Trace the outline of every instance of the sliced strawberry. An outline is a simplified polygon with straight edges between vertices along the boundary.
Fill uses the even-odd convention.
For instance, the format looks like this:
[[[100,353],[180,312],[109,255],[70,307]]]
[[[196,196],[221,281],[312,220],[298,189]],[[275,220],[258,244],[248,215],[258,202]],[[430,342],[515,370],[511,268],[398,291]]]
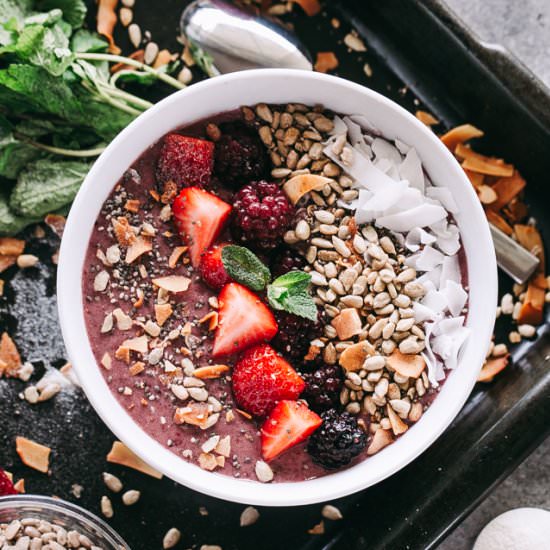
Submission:
[[[189,246],[189,253],[193,267],[199,267],[201,254],[211,246],[222,230],[231,210],[231,206],[220,199],[216,196],[197,187],[191,187],[183,189],[174,201],[172,208],[176,226],[181,236]]]
[[[0,468],[0,497],[9,495],[13,495],[18,494],[12,482],[7,475],[5,471]]]
[[[304,402],[284,400],[278,403],[264,423],[261,429],[261,446],[263,459],[267,461],[272,460],[293,446],[303,441],[317,429],[322,423],[322,419],[317,414],[310,410]]]
[[[229,283],[222,290],[219,296],[219,323],[216,331],[213,350],[213,355],[217,356],[237,353],[253,345],[272,339],[277,331],[277,324],[273,315],[267,306],[261,301],[259,297],[243,286],[237,283]]]
[[[265,416],[280,400],[296,400],[305,388],[305,382],[286,360],[284,359],[268,344],[260,344],[245,351],[243,355],[234,367],[232,378],[233,392],[238,405],[247,412],[257,416]]]
[[[199,270],[201,277],[206,284],[212,288],[219,290],[224,286],[231,281],[231,279],[224,267],[221,255],[223,248],[228,244],[221,244],[219,245],[214,245],[201,255]]]
[[[180,187],[198,186],[202,187],[208,185],[212,174],[214,158],[214,143],[206,140],[172,133],[167,135],[164,139],[157,165],[156,175],[159,183],[163,184],[171,179]]]

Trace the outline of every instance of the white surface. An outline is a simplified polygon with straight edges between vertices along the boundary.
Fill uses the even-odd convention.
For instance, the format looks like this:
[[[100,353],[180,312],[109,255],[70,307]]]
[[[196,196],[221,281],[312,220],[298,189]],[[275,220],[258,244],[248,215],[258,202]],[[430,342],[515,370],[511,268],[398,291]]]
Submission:
[[[69,356],[90,402],[115,435],[144,460],[171,478],[195,490],[224,499],[251,504],[280,506],[304,504],[334,499],[365,488],[389,476],[407,464],[433,443],[459,412],[474,384],[492,333],[495,314],[497,285],[495,257],[487,223],[479,202],[461,168],[437,137],[413,116],[383,96],[351,82],[318,73],[284,70],[261,70],[236,73],[208,80],[176,93],[162,101],[139,117],[118,136],[96,162],[82,186],[69,215],[61,247],[58,274],[58,298],[61,326]],[[261,484],[204,471],[178,457],[144,432],[131,418],[111,392],[93,356],[87,336],[82,305],[82,268],[91,231],[103,203],[122,174],[141,153],[170,130],[193,121],[246,104],[261,102],[276,103],[295,101],[308,104],[321,103],[333,111],[366,115],[388,140],[398,138],[403,142],[413,144],[434,184],[449,187],[460,211],[455,217],[460,228],[467,257],[470,286],[470,311],[467,325],[475,336],[465,345],[456,370],[451,373],[440,394],[422,419],[393,444],[374,456],[352,468],[314,480],[296,483]]]
[[[550,546],[550,512],[534,508],[518,508],[504,513],[494,519],[482,530],[475,543],[473,550],[548,550]]]

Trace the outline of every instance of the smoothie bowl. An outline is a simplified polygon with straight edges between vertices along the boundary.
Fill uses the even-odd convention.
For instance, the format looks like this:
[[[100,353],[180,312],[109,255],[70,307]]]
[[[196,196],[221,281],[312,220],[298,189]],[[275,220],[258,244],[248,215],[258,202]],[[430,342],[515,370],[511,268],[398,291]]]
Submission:
[[[496,301],[496,266],[488,227],[476,196],[457,162],[431,131],[394,103],[365,88],[337,78],[297,71],[261,70],[218,77],[167,98],[139,118],[115,139],[91,170],[71,210],[62,243],[58,279],[59,310],[67,350],[90,401],[113,432],[147,463],[185,486],[229,500],[266,505],[296,505],[331,499],[365,488],[401,469],[433,442],[455,417],[471,390],[491,339]]]

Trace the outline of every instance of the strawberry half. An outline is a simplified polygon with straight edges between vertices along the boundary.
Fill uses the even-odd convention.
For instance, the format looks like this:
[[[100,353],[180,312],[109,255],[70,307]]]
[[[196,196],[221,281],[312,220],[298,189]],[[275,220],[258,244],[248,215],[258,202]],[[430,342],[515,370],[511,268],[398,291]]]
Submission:
[[[202,254],[200,259],[199,270],[201,277],[206,284],[213,289],[220,290],[224,286],[231,281],[231,279],[226,271],[223,263],[221,254],[223,249],[228,244],[221,244],[212,246]]]
[[[269,344],[261,344],[245,351],[233,369],[232,381],[234,396],[239,406],[246,411],[257,416],[265,416],[280,400],[296,400],[305,388],[305,382],[285,359],[283,359]]]
[[[159,183],[163,184],[171,179],[180,187],[197,186],[202,187],[209,184],[213,168],[214,158],[214,143],[207,140],[185,136],[173,133],[168,135],[164,138],[157,165],[156,176]]]
[[[201,254],[211,246],[222,230],[231,212],[231,206],[220,199],[216,196],[197,187],[190,187],[183,189],[174,201],[172,208],[176,226],[181,236],[188,245],[191,262],[194,267],[199,267]]]
[[[13,495],[18,494],[12,482],[7,475],[5,471],[0,468],[0,497],[2,496]]]
[[[219,322],[215,335],[213,351],[214,356],[226,355],[239,352],[253,345],[272,339],[278,330],[276,320],[267,306],[261,301],[259,297],[243,286],[237,283],[229,283],[222,290],[218,298],[219,304]]]
[[[265,461],[270,461],[293,446],[303,441],[317,429],[322,423],[322,419],[317,414],[310,410],[304,402],[284,400],[279,402],[265,421],[261,429],[261,445],[262,455]]]

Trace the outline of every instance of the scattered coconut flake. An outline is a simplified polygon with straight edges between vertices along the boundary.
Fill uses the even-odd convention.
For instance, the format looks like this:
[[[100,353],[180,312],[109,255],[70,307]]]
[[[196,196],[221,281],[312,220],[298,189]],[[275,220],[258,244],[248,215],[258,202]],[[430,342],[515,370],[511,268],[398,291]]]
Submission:
[[[43,473],[47,473],[49,468],[49,457],[51,452],[50,448],[34,441],[17,435],[16,440],[16,450],[22,462],[27,466]]]
[[[128,264],[134,263],[133,262],[142,255],[152,250],[152,239],[148,237],[139,236],[128,248],[126,253],[125,262]]]
[[[332,181],[331,179],[322,176],[310,174],[303,174],[294,177],[285,182],[283,186],[284,191],[293,205],[294,205],[307,193],[314,190],[319,190]]]
[[[460,284],[451,280],[447,280],[443,292],[446,298],[450,314],[454,317],[460,315],[467,302],[468,295]]]
[[[420,227],[416,227],[409,231],[405,239],[405,245],[408,250],[415,252],[419,250],[422,245],[427,245],[432,244],[437,241],[436,237],[430,234],[426,231]]]
[[[423,194],[425,190],[425,179],[422,167],[421,162],[415,149],[413,148],[408,148],[405,158],[398,167],[399,176],[404,180],[407,180],[412,188],[418,189]],[[396,147],[398,151],[403,152],[397,144],[396,140]]]
[[[402,232],[407,232],[411,230],[415,227],[425,227],[430,225],[447,217],[447,213],[443,207],[431,204],[423,204],[405,211],[380,217],[376,221],[376,225],[393,231]]]
[[[161,473],[148,465],[144,462],[120,441],[115,441],[106,459],[109,463],[114,463],[134,469],[157,479],[161,479],[163,477]]]
[[[146,354],[148,350],[148,340],[146,336],[139,336],[141,337],[136,337],[132,339],[125,340],[122,344],[122,346],[128,348],[129,350],[137,352],[141,354]]]
[[[113,317],[115,318],[118,329],[123,331],[128,330],[132,327],[133,322],[131,317],[129,317],[121,308],[116,308],[112,313]]]

